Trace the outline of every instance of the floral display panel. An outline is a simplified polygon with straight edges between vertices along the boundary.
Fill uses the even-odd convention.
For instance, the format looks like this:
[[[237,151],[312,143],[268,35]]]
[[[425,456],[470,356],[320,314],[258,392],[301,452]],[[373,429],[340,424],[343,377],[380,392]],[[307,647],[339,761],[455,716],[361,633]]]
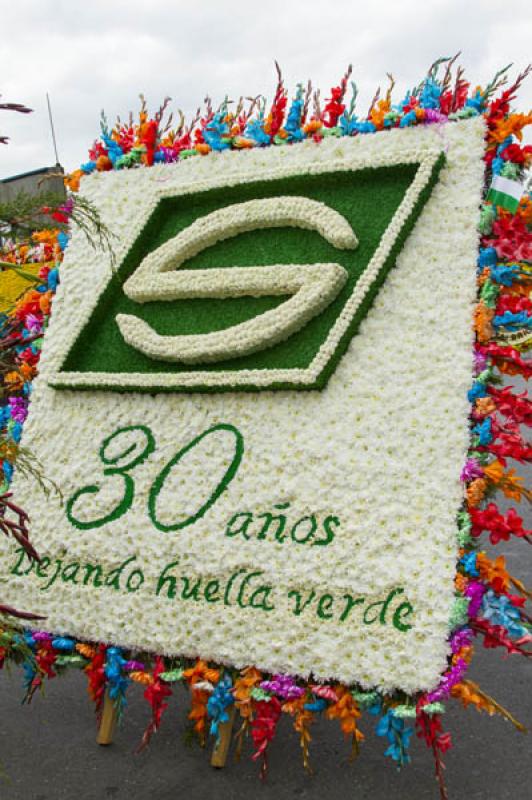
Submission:
[[[107,255],[90,250],[80,232],[75,230],[65,258],[22,439],[61,491],[63,502],[51,497],[44,508],[35,483],[16,472],[13,492],[32,520],[32,541],[43,560],[35,564],[13,543],[2,540],[3,600],[44,615],[49,631],[171,655],[197,656],[238,667],[252,664],[266,670],[412,692],[434,688],[446,666],[457,554],[456,517],[464,495],[459,479],[469,443],[467,391],[472,377],[472,310],[476,295],[477,223],[483,183],[484,122],[476,118],[451,125],[388,131],[365,137],[311,141],[292,147],[225,153],[145,170],[93,174],[81,187],[116,236],[114,266]]]

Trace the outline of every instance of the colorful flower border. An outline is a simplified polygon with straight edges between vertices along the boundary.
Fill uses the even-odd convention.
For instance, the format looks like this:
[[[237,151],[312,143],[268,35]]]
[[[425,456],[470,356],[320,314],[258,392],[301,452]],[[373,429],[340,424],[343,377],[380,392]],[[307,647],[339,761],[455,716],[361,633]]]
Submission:
[[[532,594],[507,571],[503,555],[493,560],[478,549],[479,537],[486,532],[493,545],[516,536],[531,545],[532,535],[514,509],[502,514],[494,502],[485,502],[495,490],[514,500],[531,496],[506,460],[531,461],[532,449],[521,437],[520,425],[532,425],[532,403],[525,396],[497,387],[497,374],[531,376],[532,366],[521,352],[531,343],[527,332],[532,326],[530,284],[532,277],[532,197],[524,196],[515,210],[498,189],[495,195],[487,193],[480,215],[481,246],[478,262],[479,300],[474,314],[476,375],[469,396],[471,406],[471,449],[462,473],[465,499],[458,517],[458,538],[461,548],[456,577],[456,606],[450,634],[452,658],[436,690],[413,697],[362,692],[352,687],[309,683],[286,676],[264,676],[252,667],[241,671],[149,655],[129,658],[116,647],[78,642],[39,631],[24,631],[3,622],[0,637],[0,666],[8,659],[23,663],[28,701],[43,682],[71,666],[84,668],[98,712],[107,689],[119,712],[124,708],[126,690],[131,681],[142,683],[153,714],[140,746],[145,746],[159,725],[174,683],[191,688],[190,720],[201,741],[209,731],[215,738],[234,704],[243,722],[237,737],[241,746],[244,734],[250,731],[255,748],[254,757],[266,769],[267,750],[282,712],[291,715],[301,740],[304,764],[308,766],[310,726],[320,712],[337,721],[356,752],[363,737],[358,724],[363,709],[379,717],[376,732],[388,741],[387,753],[399,766],[409,762],[408,743],[414,729],[433,751],[441,797],[446,797],[442,769],[442,755],[451,745],[450,735],[442,731],[443,702],[452,697],[491,714],[501,713],[521,730],[522,726],[466,676],[476,636],[487,648],[502,647],[508,652],[531,656],[526,647],[532,640],[531,620],[523,607]],[[215,112],[208,101],[205,117],[173,130],[163,127],[164,105],[151,120],[143,104],[138,125],[118,123],[111,131],[103,121],[101,140],[92,147],[89,161],[67,178],[67,185],[75,191],[83,174],[179,160],[220,150],[293,144],[311,138],[318,142],[326,136],[355,136],[389,128],[442,123],[483,114],[486,122],[486,181],[497,175],[516,184],[532,159],[532,148],[519,146],[524,126],[532,122],[532,115],[510,113],[510,105],[528,69],[494,100],[506,77],[501,73],[485,88],[471,91],[459,68],[453,78],[453,59],[436,61],[423,81],[398,104],[392,105],[391,86],[383,100],[377,95],[366,118],[354,115],[356,87],[350,105],[344,101],[350,75],[348,71],[321,111],[317,94],[310,114],[311,93],[299,86],[287,114],[287,94],[280,76],[270,113],[260,99],[232,114],[225,103]],[[35,234],[35,248],[21,252],[14,248],[7,257],[17,264],[41,262],[41,285],[18,301],[3,323],[4,339],[16,349],[16,366],[2,375],[8,403],[1,407],[3,492],[8,488],[39,357],[41,338],[47,323],[65,241],[61,235]]]

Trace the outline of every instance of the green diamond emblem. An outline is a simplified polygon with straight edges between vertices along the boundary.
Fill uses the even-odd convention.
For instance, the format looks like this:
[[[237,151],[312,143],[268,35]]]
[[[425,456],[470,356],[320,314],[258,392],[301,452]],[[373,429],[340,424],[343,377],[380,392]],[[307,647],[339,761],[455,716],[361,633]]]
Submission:
[[[123,391],[223,391],[271,389],[323,389],[360,325],[437,182],[444,154],[431,152],[420,161],[361,169],[341,169],[242,183],[160,199],[135,242],[99,297],[92,315],[69,349],[51,384],[56,388],[101,389]]]

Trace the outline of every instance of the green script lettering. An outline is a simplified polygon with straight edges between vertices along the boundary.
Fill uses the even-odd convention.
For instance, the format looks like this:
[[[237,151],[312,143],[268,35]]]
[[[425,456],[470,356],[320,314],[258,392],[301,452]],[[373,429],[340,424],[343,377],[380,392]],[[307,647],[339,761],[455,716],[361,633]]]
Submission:
[[[384,601],[378,601],[369,605],[365,610],[363,620],[365,624],[372,624],[379,619],[382,625],[386,624],[386,614],[389,606],[392,600],[396,595],[404,592],[404,589],[400,588],[392,589]],[[370,619],[368,619],[368,614],[369,612],[380,608],[380,613],[379,611]]]
[[[156,478],[150,490],[148,502],[148,510],[150,519],[157,529],[163,531],[176,531],[191,525],[204,516],[207,511],[216,501],[225,490],[235,476],[241,462],[244,450],[244,443],[243,436],[237,428],[229,424],[216,424],[196,437],[179,451],[167,464]],[[156,503],[158,496],[173,467],[180,462],[185,455],[207,437],[220,431],[226,431],[231,433],[235,436],[234,453],[231,463],[216,487],[207,499],[194,514],[188,517],[183,521],[172,524],[164,524],[157,518]]]
[[[402,632],[406,632],[412,628],[412,625],[403,622],[404,619],[409,616],[414,610],[411,604],[406,602],[398,606],[393,616],[393,624],[396,628]]]
[[[324,594],[318,602],[317,609],[317,613],[320,618],[325,619],[329,619],[333,617],[333,613],[329,610],[333,607],[333,599],[332,595],[328,594]]]
[[[172,600],[176,594],[176,577],[167,574],[167,572],[179,564],[179,560],[176,560],[165,566],[160,575],[157,583],[156,592],[156,596],[159,596],[166,583],[168,583],[167,593],[166,596]]]
[[[303,603],[302,597],[302,593],[297,590],[292,590],[288,592],[288,597],[295,597],[295,607],[293,610],[294,615],[299,616],[312,601],[316,595],[313,589],[306,599]]]

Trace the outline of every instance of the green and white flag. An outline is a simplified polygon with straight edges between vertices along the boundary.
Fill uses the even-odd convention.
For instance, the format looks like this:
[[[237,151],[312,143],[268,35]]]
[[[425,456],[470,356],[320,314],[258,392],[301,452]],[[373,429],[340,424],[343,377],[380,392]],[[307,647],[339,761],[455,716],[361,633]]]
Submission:
[[[513,213],[517,211],[522,194],[522,185],[520,181],[512,180],[502,176],[498,175],[494,177],[488,193],[487,200],[495,205],[499,206]]]

